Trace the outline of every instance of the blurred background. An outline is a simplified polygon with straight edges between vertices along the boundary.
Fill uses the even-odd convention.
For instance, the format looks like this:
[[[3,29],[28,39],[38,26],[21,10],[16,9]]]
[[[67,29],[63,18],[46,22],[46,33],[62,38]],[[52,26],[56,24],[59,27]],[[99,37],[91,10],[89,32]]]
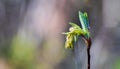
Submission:
[[[74,51],[64,49],[65,35],[61,34],[63,32],[68,31],[69,26],[70,28],[69,22],[73,22],[80,25],[78,16],[78,12],[79,10],[83,12],[85,11],[88,12],[90,25],[91,27],[90,31],[91,31],[92,42],[91,55],[91,69],[120,69],[120,17],[120,13],[119,15],[120,7],[120,0],[0,0],[0,69],[76,69],[76,65],[75,61],[77,61],[73,52]],[[79,69],[86,69],[86,61],[87,59],[86,50],[79,42],[80,48],[79,46],[80,50],[77,54],[75,54],[79,56],[80,60],[78,60],[80,67]]]

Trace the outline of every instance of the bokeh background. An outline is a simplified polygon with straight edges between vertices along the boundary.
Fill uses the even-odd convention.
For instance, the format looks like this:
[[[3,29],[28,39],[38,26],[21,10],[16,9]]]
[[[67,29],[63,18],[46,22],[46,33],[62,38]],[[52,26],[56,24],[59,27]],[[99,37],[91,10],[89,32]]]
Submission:
[[[91,69],[120,69],[120,0],[0,0],[0,69],[76,69],[76,65],[75,61],[78,61],[73,57],[75,56],[73,52],[74,51],[64,49],[65,35],[61,34],[63,32],[68,31],[69,26],[70,28],[69,22],[73,22],[77,24],[79,24],[78,13],[79,10],[83,12],[86,11],[88,12],[90,25],[91,27],[90,31],[91,31],[92,42],[91,55]],[[87,58],[86,53],[86,49],[79,43],[80,47],[80,51],[77,53],[80,59],[78,62],[81,63],[77,65],[81,68],[78,69],[86,69],[86,64]]]

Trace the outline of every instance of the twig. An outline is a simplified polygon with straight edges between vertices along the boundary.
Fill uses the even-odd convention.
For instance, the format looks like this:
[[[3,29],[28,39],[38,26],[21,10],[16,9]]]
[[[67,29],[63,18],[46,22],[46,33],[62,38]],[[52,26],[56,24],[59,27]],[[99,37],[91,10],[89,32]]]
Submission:
[[[90,69],[90,57],[91,59],[90,52],[90,47],[87,48],[87,49],[88,61],[88,69]]]
[[[91,45],[91,39],[89,39],[88,42],[87,50],[88,62],[88,69],[90,69],[91,65],[90,63],[91,57],[90,53]]]

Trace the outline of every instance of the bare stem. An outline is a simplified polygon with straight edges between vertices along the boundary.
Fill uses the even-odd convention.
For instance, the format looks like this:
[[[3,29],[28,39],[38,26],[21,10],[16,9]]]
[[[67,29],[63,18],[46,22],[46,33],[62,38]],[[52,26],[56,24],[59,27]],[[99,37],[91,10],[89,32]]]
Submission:
[[[87,47],[87,51],[88,59],[88,69],[90,69],[90,57],[91,59],[90,52],[90,47]]]
[[[88,42],[87,50],[88,62],[88,69],[90,69],[91,64],[90,63],[91,57],[90,53],[91,43],[91,39],[89,39]]]

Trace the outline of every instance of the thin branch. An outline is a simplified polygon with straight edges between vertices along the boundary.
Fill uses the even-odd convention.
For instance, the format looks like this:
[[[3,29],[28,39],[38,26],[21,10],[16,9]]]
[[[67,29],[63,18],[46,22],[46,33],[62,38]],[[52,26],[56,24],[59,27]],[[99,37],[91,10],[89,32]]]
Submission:
[[[88,42],[87,50],[88,62],[88,69],[90,69],[91,65],[90,63],[91,57],[90,53],[91,45],[91,39],[89,39]]]

